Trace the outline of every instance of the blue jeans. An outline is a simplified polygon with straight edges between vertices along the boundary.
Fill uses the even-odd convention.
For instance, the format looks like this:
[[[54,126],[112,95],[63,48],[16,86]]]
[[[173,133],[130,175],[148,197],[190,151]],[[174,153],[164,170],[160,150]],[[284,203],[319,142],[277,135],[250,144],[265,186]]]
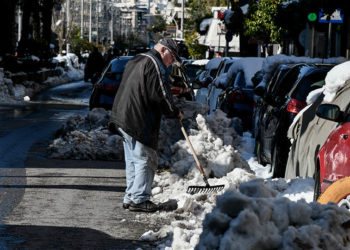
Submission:
[[[157,152],[153,149],[141,143],[133,138],[125,132],[120,128],[117,130],[119,130],[123,137],[123,143],[125,160],[126,168],[126,181],[127,187],[125,193],[124,199],[124,203],[129,203],[133,202],[137,204],[144,202],[150,199],[151,195],[152,185],[155,173],[158,163]]]

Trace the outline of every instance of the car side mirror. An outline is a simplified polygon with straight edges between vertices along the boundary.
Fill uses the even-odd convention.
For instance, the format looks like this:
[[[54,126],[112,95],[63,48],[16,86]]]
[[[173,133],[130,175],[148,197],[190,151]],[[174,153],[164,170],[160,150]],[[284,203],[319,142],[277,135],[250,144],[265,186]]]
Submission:
[[[332,104],[321,104],[318,108],[316,114],[318,116],[321,118],[328,120],[337,122],[341,121],[341,120],[343,116],[343,112],[341,111],[339,106]]]

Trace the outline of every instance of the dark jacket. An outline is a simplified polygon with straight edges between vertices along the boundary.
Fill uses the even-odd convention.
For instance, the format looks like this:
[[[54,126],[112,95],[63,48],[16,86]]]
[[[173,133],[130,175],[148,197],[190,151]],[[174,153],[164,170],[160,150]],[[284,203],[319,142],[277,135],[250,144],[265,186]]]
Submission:
[[[110,121],[113,127],[120,127],[128,134],[138,141],[156,150],[158,145],[158,137],[161,118],[162,114],[169,118],[174,118],[178,116],[179,111],[173,103],[172,96],[170,92],[170,85],[168,79],[168,75],[166,67],[162,62],[160,55],[156,50],[153,49],[147,54],[153,58],[158,66],[147,56],[142,54],[137,55],[127,63],[123,75],[122,81],[116,96],[115,97]]]

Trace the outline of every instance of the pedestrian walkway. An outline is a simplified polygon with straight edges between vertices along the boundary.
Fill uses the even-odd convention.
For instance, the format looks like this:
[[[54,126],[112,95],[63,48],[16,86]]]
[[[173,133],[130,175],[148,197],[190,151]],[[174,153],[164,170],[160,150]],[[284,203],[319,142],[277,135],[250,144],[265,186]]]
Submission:
[[[0,247],[35,249],[148,249],[156,248],[154,243],[140,241],[140,236],[149,230],[158,230],[165,222],[150,220],[148,214],[131,212],[122,208],[122,200],[125,188],[125,179],[124,162],[48,159],[45,155],[47,143],[36,143],[31,149],[28,155],[23,176],[8,176],[4,189],[24,189],[23,194],[17,205],[4,220],[4,225],[0,227]]]

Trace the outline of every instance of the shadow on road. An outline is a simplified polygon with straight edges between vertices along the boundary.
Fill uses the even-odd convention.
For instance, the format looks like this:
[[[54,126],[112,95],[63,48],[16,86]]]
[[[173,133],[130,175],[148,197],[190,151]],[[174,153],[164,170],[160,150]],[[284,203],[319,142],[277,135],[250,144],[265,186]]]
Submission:
[[[11,225],[1,226],[0,235],[0,247],[6,247],[6,249],[85,249],[83,250],[92,249],[135,249],[139,248],[146,249],[155,249],[155,245],[149,242],[134,240],[125,240],[111,237],[111,236],[102,232],[88,228],[41,226]]]

